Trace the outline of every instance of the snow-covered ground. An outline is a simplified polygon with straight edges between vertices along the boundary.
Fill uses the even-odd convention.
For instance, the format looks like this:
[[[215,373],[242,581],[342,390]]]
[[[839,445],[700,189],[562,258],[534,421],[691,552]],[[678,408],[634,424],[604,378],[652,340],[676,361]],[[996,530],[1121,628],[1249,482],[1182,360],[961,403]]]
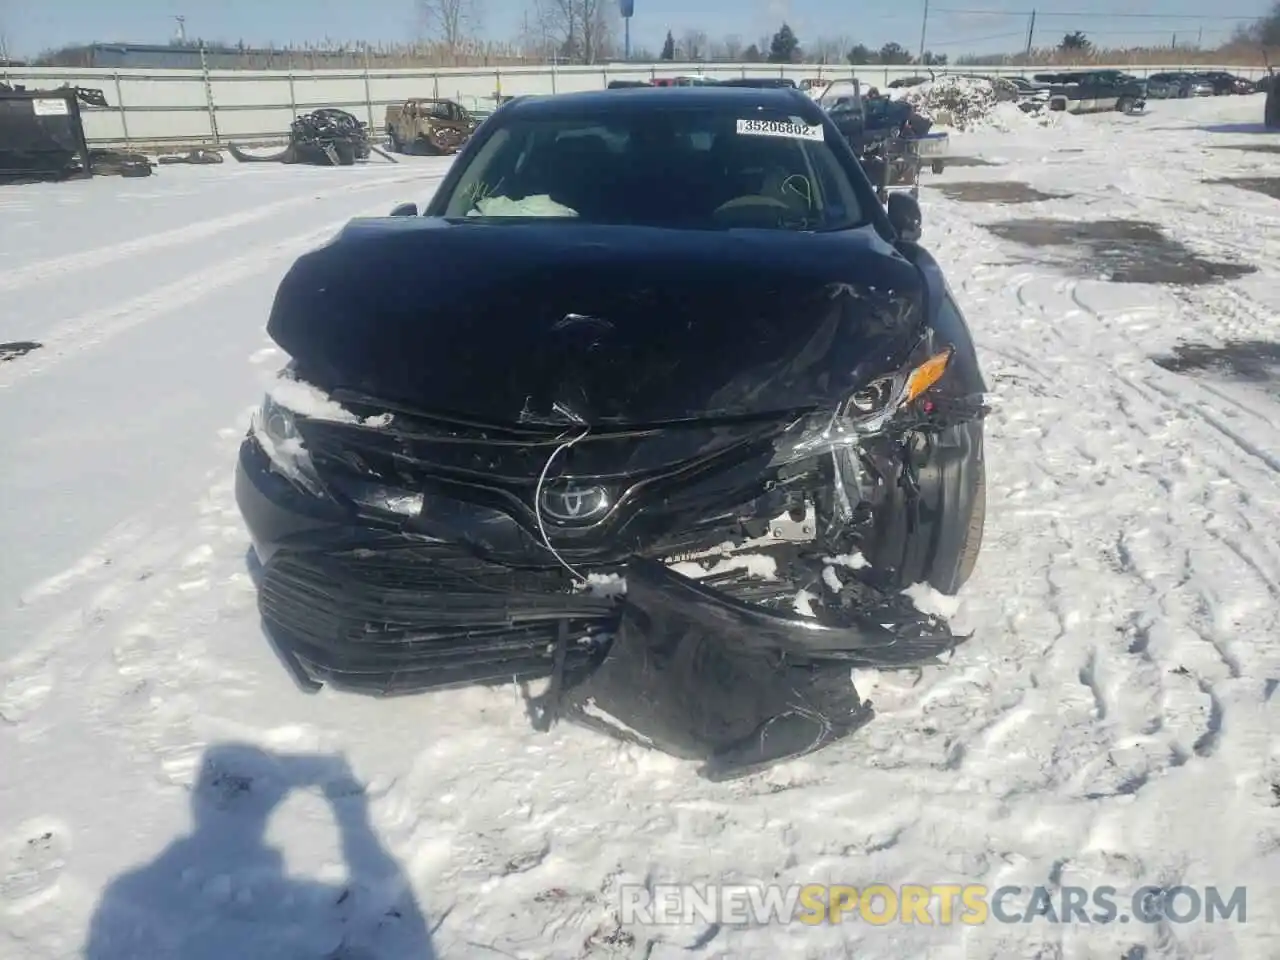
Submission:
[[[5,960],[199,958],[835,958],[1259,958],[1280,956],[1280,445],[1280,352],[1249,379],[1226,371],[1172,371],[1152,361],[1186,342],[1280,341],[1280,201],[1206,178],[1280,176],[1280,154],[1221,148],[1277,140],[1230,124],[1256,124],[1263,105],[1253,97],[1154,104],[1147,118],[1103,116],[956,136],[953,150],[991,162],[926,179],[925,233],[971,320],[995,395],[988,425],[990,504],[984,553],[954,621],[975,638],[923,677],[858,676],[879,717],[856,736],[811,758],[726,787],[697,780],[692,766],[569,727],[535,734],[516,691],[466,691],[390,701],[298,693],[260,634],[230,475],[247,418],[279,360],[262,330],[274,287],[289,260],[350,217],[429,195],[448,160],[334,170],[277,167],[163,168],[155,179],[0,188],[0,342],[37,341],[42,347],[0,363],[0,956]],[[618,927],[618,887],[628,881],[1077,885],[1249,887],[1247,923],[902,925]],[[1116,283],[1127,268],[1095,243],[1033,249],[994,235],[983,224],[1040,217],[1147,221],[1207,260],[1256,265],[1257,272],[1200,286]],[[960,182],[1019,183],[1062,197],[1011,206],[949,199],[934,187]]]

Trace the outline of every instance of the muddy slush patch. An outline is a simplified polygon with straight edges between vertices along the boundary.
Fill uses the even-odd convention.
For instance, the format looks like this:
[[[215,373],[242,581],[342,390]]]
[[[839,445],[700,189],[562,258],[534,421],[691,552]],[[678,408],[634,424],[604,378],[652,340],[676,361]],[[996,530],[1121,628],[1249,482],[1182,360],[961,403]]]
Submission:
[[[1176,346],[1171,354],[1151,358],[1159,367],[1177,373],[1216,372],[1254,383],[1265,382],[1280,379],[1280,343],[1261,340],[1240,340],[1218,345],[1199,343],[1183,343]]]
[[[999,165],[979,157],[968,157],[955,156],[945,158],[945,167],[988,167],[997,166]]]
[[[1067,199],[1073,194],[1051,194],[1040,191],[1024,183],[1013,181],[994,181],[992,182],[961,182],[931,185],[933,189],[940,191],[949,199],[961,202],[974,202],[1008,204],[1015,204],[1035,202],[1052,199]]]
[[[1051,261],[1083,278],[1104,280],[1117,283],[1156,284],[1196,286],[1234,279],[1257,272],[1257,268],[1248,264],[1210,261],[1200,257],[1184,245],[1165,236],[1156,224],[1142,221],[1113,220],[1107,221],[1068,221],[1048,219],[1022,219],[985,225],[987,229],[1000,238],[1032,248],[1061,248],[1062,253]]]
[[[0,362],[16,359],[42,347],[42,343],[30,341],[14,341],[16,342],[0,343]]]
[[[1242,189],[1263,194],[1272,198],[1280,200],[1280,177],[1248,177],[1244,178],[1223,178],[1201,180],[1204,184],[1229,185]]]

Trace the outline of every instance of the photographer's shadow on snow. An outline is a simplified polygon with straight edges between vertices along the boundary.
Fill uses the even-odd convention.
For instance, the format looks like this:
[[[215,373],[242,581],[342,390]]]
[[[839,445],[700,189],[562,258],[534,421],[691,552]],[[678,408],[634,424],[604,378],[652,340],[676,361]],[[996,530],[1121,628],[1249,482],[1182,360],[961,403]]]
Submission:
[[[107,887],[90,924],[84,955],[87,960],[227,960],[231,958],[276,958],[286,960],[436,960],[430,933],[404,873],[381,845],[369,822],[366,793],[342,758],[331,755],[277,755],[249,745],[229,744],[208,748],[191,797],[193,824],[190,834],[171,843],[154,861],[120,876]],[[288,875],[282,852],[268,843],[266,834],[276,808],[295,790],[320,789],[333,813],[346,865],[346,882],[327,883]]]

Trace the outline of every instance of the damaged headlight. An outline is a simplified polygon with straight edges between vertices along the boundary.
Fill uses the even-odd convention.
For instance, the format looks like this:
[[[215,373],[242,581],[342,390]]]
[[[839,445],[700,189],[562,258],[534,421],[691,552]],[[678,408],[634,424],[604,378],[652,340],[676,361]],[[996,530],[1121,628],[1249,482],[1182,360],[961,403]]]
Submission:
[[[953,356],[953,348],[949,346],[921,362],[913,361],[896,374],[880,377],[855,392],[832,412],[816,414],[797,425],[787,441],[779,447],[770,466],[781,466],[843,447],[855,446],[868,437],[883,432],[895,415],[905,406],[918,398],[941,379]]]
[[[251,433],[276,471],[299,487],[317,497],[331,499],[320,478],[309,455],[303,445],[303,438],[298,428],[296,415],[267,394],[252,421]]]
[[[281,402],[268,392],[253,420],[252,433],[274,469],[301,489],[319,498],[334,502],[340,498],[373,511],[405,517],[414,517],[421,513],[424,503],[424,493],[386,485],[373,478],[367,479],[342,472],[323,481],[305,444],[298,422],[303,415]],[[372,428],[384,425],[384,417],[374,417],[361,420],[337,404],[319,389],[299,379],[291,366],[283,370],[273,389],[308,412],[307,416],[330,422]]]

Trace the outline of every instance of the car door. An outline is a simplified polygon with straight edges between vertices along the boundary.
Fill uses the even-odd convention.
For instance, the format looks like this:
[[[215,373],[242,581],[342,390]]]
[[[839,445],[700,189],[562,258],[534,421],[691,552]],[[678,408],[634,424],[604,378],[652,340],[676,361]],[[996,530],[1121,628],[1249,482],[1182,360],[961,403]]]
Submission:
[[[1090,78],[1091,107],[1094,112],[1103,111],[1114,108],[1118,95],[1118,84],[1117,79],[1114,75],[1103,73],[1095,73]]]

